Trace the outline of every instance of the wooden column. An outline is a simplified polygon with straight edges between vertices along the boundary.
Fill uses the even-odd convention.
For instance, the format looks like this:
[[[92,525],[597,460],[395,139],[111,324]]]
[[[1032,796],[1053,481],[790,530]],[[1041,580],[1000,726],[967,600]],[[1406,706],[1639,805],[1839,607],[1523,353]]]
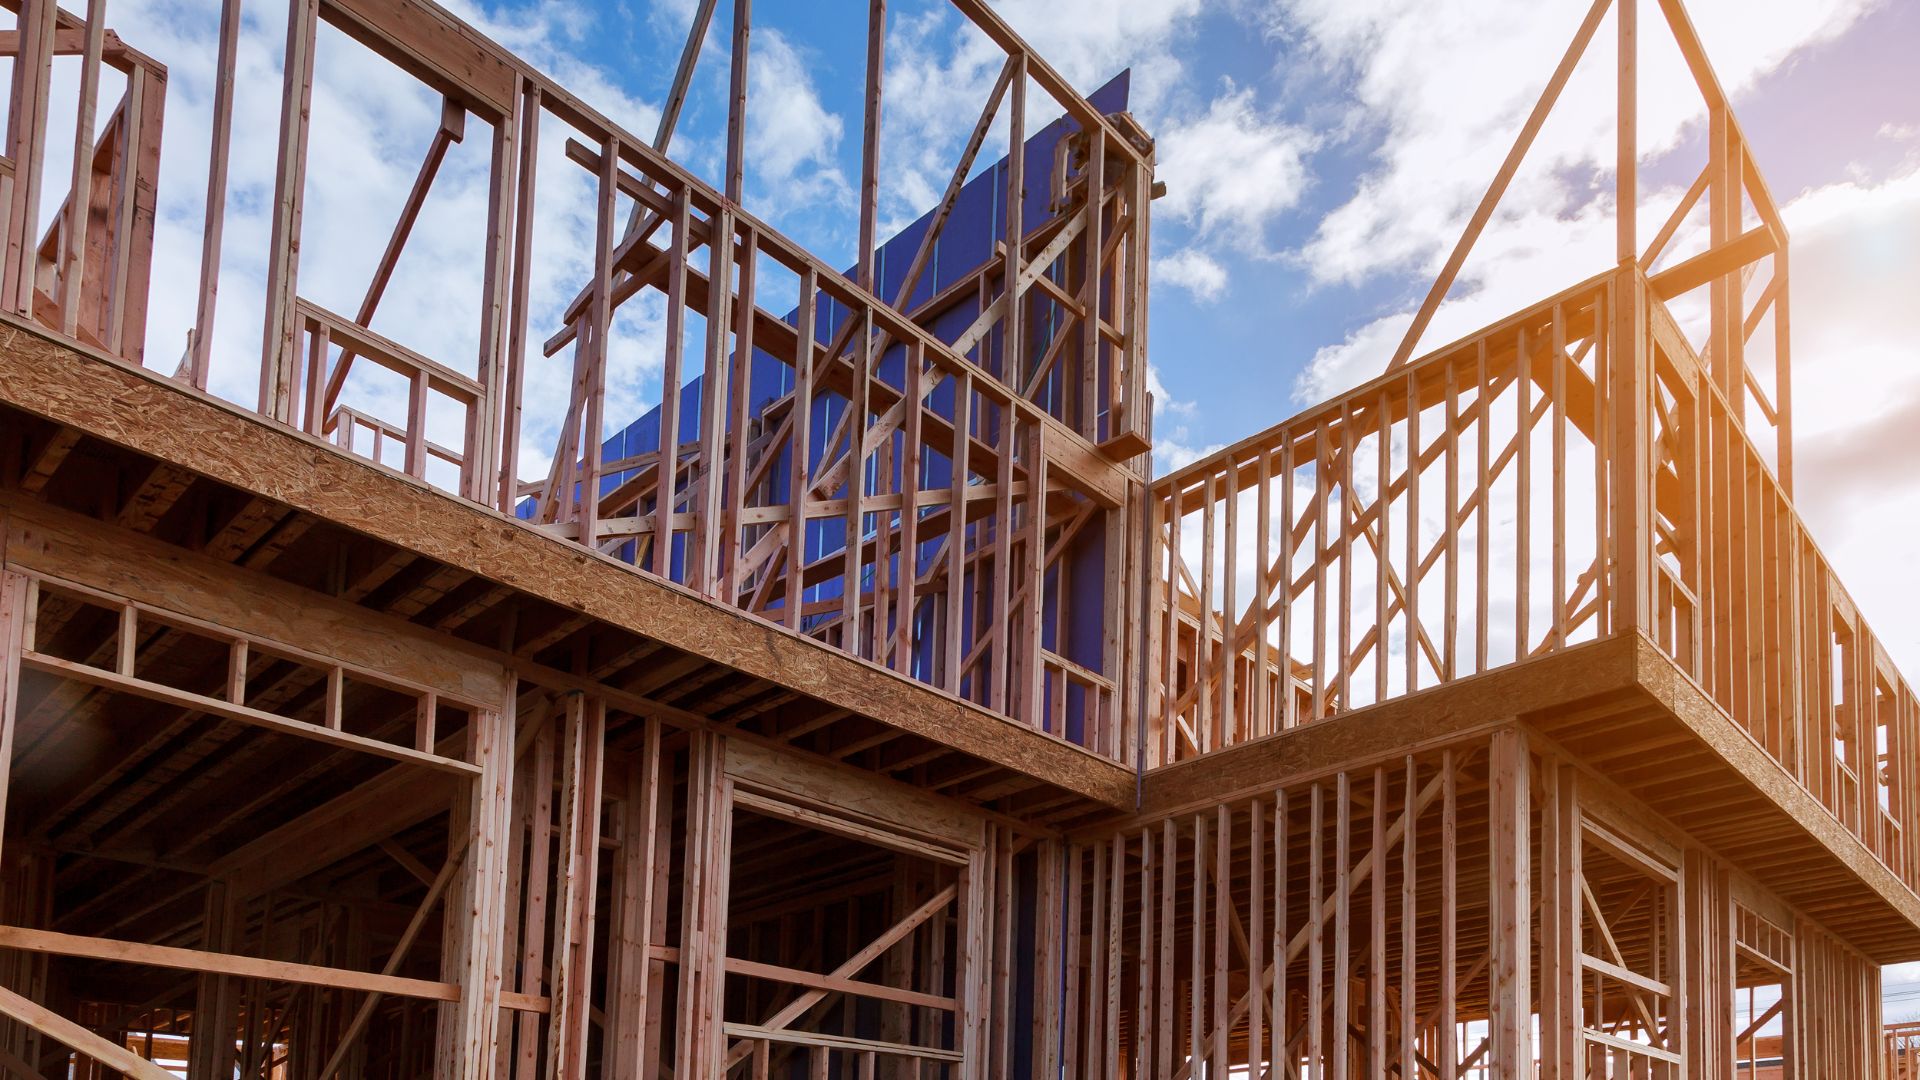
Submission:
[[[130,74],[124,100],[127,117],[138,116],[138,122],[124,128],[122,142],[123,166],[118,181],[115,234],[118,239],[112,258],[112,280],[108,284],[107,351],[138,364],[144,363],[145,334],[152,269],[152,253],[166,87],[165,74],[145,65],[136,65]]]
[[[1639,0],[1616,0],[1617,40],[1617,149],[1616,169],[1617,261],[1623,265],[1634,261],[1638,254],[1637,227],[1637,84],[1638,80],[1637,11]]]
[[[1580,966],[1582,913],[1579,810],[1575,794],[1575,771],[1571,766],[1555,763],[1543,769],[1545,798],[1541,818],[1542,896],[1541,1017],[1542,1045],[1540,1049],[1541,1080],[1577,1080],[1582,1076],[1580,1031],[1583,1023]]]
[[[444,899],[440,948],[440,977],[442,982],[457,982],[462,978],[474,923],[472,912],[474,897],[470,873],[460,873],[452,882]],[[465,1045],[467,1016],[461,1001],[446,1001],[434,1005],[432,1075],[438,1080],[457,1076],[461,1070],[460,1057]],[[457,800],[449,810],[447,842],[451,846],[471,830],[471,805]],[[318,1028],[330,1042],[336,1033],[331,1027]],[[322,1017],[329,1016],[324,1006],[317,1014]]]
[[[1021,280],[1024,262],[1025,124],[1028,59],[1024,52],[1013,57],[1009,120],[1009,148],[1007,164],[1005,226],[1004,299],[1005,309],[1002,320],[1002,349],[999,377],[1011,387],[1021,386],[1027,374],[1024,369],[1025,343]],[[1009,409],[1009,417],[1018,411]]]
[[[226,1080],[234,1075],[236,1047],[233,1026],[238,985],[233,978],[217,973],[202,973],[198,978],[189,1055],[188,1076],[191,1080]],[[202,938],[202,948],[210,952],[233,952],[245,912],[235,893],[224,880],[209,882],[204,908]]]
[[[1079,1009],[1080,1003],[1071,992],[1061,993],[1073,974],[1065,970],[1065,927],[1061,916],[1067,903],[1063,890],[1066,860],[1072,848],[1060,841],[1042,840],[1036,847],[1035,929],[1035,993],[1032,1066],[1034,1076],[1059,1076],[1062,1059],[1061,1036],[1064,1012]]]
[[[604,457],[604,412],[612,313],[610,296],[618,177],[622,144],[616,136],[609,136],[602,142],[595,223],[594,273],[589,310],[589,332],[584,341],[583,383],[576,387],[581,461],[578,489],[561,496],[576,501],[579,542],[591,547],[596,544]],[[574,449],[570,444],[566,449],[570,459]]]
[[[514,828],[525,835],[524,886],[517,943],[519,975],[518,992],[544,995],[548,984],[546,957],[546,928],[553,883],[553,837],[551,829],[556,754],[554,728],[549,716],[538,721],[529,751],[530,761],[522,787],[525,793]],[[515,1042],[511,1061],[514,1080],[533,1080],[540,1060],[538,1040],[541,1017],[525,1011],[517,1016]]]
[[[1776,418],[1776,451],[1775,470],[1784,493],[1792,499],[1794,491],[1793,415],[1791,367],[1791,341],[1789,253],[1784,243],[1774,254],[1773,261],[1777,293],[1774,303],[1775,378],[1774,407]]]
[[[78,103],[67,208],[67,220],[58,253],[60,331],[70,337],[78,331],[83,284],[86,276],[87,240],[92,227],[90,208],[81,202],[80,193],[91,187],[92,179],[96,103],[98,98],[105,15],[104,0],[88,0],[83,41]],[[133,162],[125,161],[124,166],[129,173]]]
[[[496,509],[510,514],[518,501],[519,449],[525,377],[524,367],[529,316],[528,299],[531,288],[533,218],[542,94],[538,86],[523,83],[519,106],[521,130],[517,138],[520,158],[515,177],[513,237],[511,243],[511,287],[503,377],[496,399],[500,401],[497,444],[499,473]]]
[[[1516,726],[1496,731],[1491,738],[1489,767],[1490,831],[1490,927],[1491,943],[1489,1039],[1495,1076],[1529,1075],[1533,1067],[1532,1017],[1529,818],[1530,798],[1530,753],[1524,731]]]
[[[700,471],[706,475],[695,509],[695,534],[687,555],[687,583],[706,595],[734,604],[736,597],[722,597],[721,548],[725,509],[729,501],[743,498],[739,491],[728,492],[723,479],[729,474],[724,461],[728,432],[730,395],[747,395],[747,385],[732,385],[732,314],[736,233],[734,207],[722,201],[709,217],[708,305],[705,314],[705,340],[700,398]],[[742,296],[742,303],[751,304],[751,296]]]
[[[293,420],[298,358],[294,346],[297,330],[294,310],[300,237],[319,0],[293,0],[290,4],[274,204],[269,251],[259,404],[261,414],[290,424]]]
[[[503,406],[508,397],[507,384],[515,371],[509,353],[515,344],[509,328],[509,302],[515,278],[513,262],[516,255],[514,224],[518,186],[516,172],[523,165],[519,144],[527,129],[526,108],[538,109],[537,98],[528,96],[526,79],[516,77],[511,112],[493,119],[494,135],[489,171],[489,194],[477,368],[483,395],[469,416],[467,447],[469,458],[462,466],[462,496],[489,505],[502,493],[500,473],[504,439]],[[497,508],[511,514],[510,500]]]
[[[644,1080],[657,1065],[660,1049],[648,1016],[658,1009],[664,984],[664,964],[652,956],[657,909],[666,907],[658,863],[670,858],[670,837],[662,837],[661,822],[671,823],[671,807],[664,804],[662,789],[672,787],[672,774],[662,772],[660,721],[648,719],[641,753],[624,767],[621,843],[615,875],[608,982],[605,996],[608,1034],[604,1074],[613,1080]]]
[[[0,835],[4,834],[7,782],[10,775],[12,728],[17,714],[18,660],[31,600],[28,580],[20,575],[0,572]],[[9,859],[0,848],[0,924],[23,927],[45,927],[51,924],[55,854],[49,851],[17,851]],[[21,951],[0,952],[0,985],[32,1001],[46,1000],[48,957]],[[25,1076],[13,1063],[37,1063],[47,1042],[39,1030],[16,1020],[0,1017],[0,1069],[9,1068]],[[0,514],[0,542],[6,537],[6,519]]]
[[[566,700],[561,742],[562,776],[556,898],[554,908],[548,1074],[558,1080],[575,1080],[585,1076],[591,999],[590,976],[593,965],[594,921],[606,708],[603,701],[576,694]]]
[[[45,156],[49,85],[54,56],[57,5],[51,0],[25,0],[18,15],[19,53],[14,63],[9,128],[8,153],[16,170],[8,214],[7,249],[0,306],[26,315],[33,311],[35,249],[39,238],[38,217]]]
[[[1733,1080],[1729,1065],[1735,1054],[1733,916],[1730,878],[1726,869],[1704,851],[1686,851],[1678,894],[1673,901],[1681,967],[1674,980],[1679,989],[1672,1041],[1687,1058],[1688,1075],[1699,1080]]]
[[[1616,578],[1611,597],[1614,607],[1609,625],[1615,634],[1652,627],[1651,448],[1649,444],[1649,393],[1651,373],[1644,280],[1637,268],[1627,267],[1616,273],[1609,289],[1610,328],[1605,345],[1613,427],[1611,434],[1612,542]]]
[[[1745,424],[1748,418],[1748,395],[1746,345],[1748,336],[1744,328],[1747,308],[1745,268],[1731,270],[1723,277],[1726,333],[1726,351],[1710,357],[1710,365],[1717,371],[1725,369],[1728,401],[1735,415]],[[1725,175],[1716,178],[1715,193],[1725,188],[1725,203],[1714,209],[1725,214],[1726,243],[1730,244],[1744,233],[1747,196],[1745,173],[1749,150],[1737,120],[1728,105],[1725,109]]]
[[[1037,421],[1029,429],[1027,445],[1030,454],[1027,464],[1028,492],[1023,523],[1027,548],[1022,609],[1015,614],[1022,629],[1021,655],[1014,659],[1014,670],[1020,672],[1024,681],[1019,693],[1023,699],[1021,717],[1036,730],[1048,725],[1045,666],[1043,657],[1046,571],[1047,502],[1046,498],[1047,460],[1043,429]],[[1065,716],[1051,716],[1051,733],[1066,739]],[[1064,651],[1064,637],[1055,646]],[[1060,616],[1064,632],[1065,611]]]
[[[216,80],[209,160],[209,172],[197,307],[191,337],[188,370],[190,384],[199,389],[207,389],[222,248],[237,55],[241,21],[241,0],[223,0],[215,74]]]
[[[507,708],[477,710],[469,723],[468,760],[482,771],[473,781],[464,814],[467,830],[465,863],[462,871],[464,907],[448,903],[447,919],[464,921],[463,932],[448,939],[461,944],[458,954],[443,948],[443,967],[461,987],[462,998],[454,1007],[453,1032],[443,1032],[443,1046],[451,1046],[456,1056],[447,1075],[469,1080],[493,1075],[499,1024],[507,911],[506,885],[511,824],[514,756],[514,714],[510,698]]]
[[[956,977],[955,1045],[964,1057],[959,1072],[960,1080],[981,1080],[989,1074],[985,1066],[990,1000],[985,987],[992,971],[989,965],[987,899],[992,860],[984,844],[970,853],[959,882],[959,916],[956,935],[958,950]]]
[[[886,25],[886,0],[869,0],[867,27],[868,32],[863,103],[862,167],[859,210],[859,248],[856,278],[861,287],[869,292],[878,293],[877,251],[879,162]],[[855,429],[856,440],[853,445],[858,446],[857,436],[865,429]]]
[[[732,783],[725,771],[726,745],[722,737],[702,730],[693,734],[690,751],[685,840],[686,853],[683,883],[677,1053],[674,1077],[721,1076],[725,1057],[722,1025],[730,854]]]

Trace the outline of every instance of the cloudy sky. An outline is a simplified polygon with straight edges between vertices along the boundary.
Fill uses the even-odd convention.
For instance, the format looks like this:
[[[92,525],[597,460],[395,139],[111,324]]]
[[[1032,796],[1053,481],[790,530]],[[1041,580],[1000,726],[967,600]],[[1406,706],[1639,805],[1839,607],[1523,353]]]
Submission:
[[[1157,466],[1165,469],[1269,425],[1380,370],[1586,9],[1583,0],[1002,0],[1004,17],[1085,92],[1130,69],[1132,110],[1155,136],[1166,197],[1155,204],[1151,359],[1159,397]],[[1920,268],[1920,5],[1901,0],[1693,0],[1692,14],[1793,234],[1796,395],[1801,507],[1877,629],[1911,673],[1920,666]],[[852,261],[866,4],[760,0],[751,44],[748,206],[834,263]],[[1450,341],[1612,263],[1613,36],[1608,20],[1425,339]],[[344,36],[323,28],[317,61],[300,294],[352,314],[441,114],[438,99]],[[696,0],[449,0],[452,8],[644,138],[652,135]],[[113,0],[110,21],[127,41],[170,64],[149,362],[170,368],[192,321],[203,212],[218,0]],[[931,205],[999,69],[1002,55],[942,0],[892,0],[880,186],[883,223],[903,225]],[[242,402],[254,396],[279,94],[287,7],[276,0],[245,0],[213,387]],[[448,156],[373,327],[445,363],[473,367],[491,128],[474,121]],[[1704,114],[1650,0],[1642,0],[1642,235],[1649,234],[1698,169]],[[532,332],[543,339],[590,270],[594,208],[588,175],[561,152],[570,132],[553,122],[542,128]],[[728,3],[722,3],[671,152],[702,175],[717,179],[724,156]],[[663,331],[658,300],[628,304],[614,330],[609,429],[659,401]],[[568,384],[569,353],[530,361],[528,473],[544,469]],[[73,117],[52,116],[52,175],[64,175]],[[403,391],[360,365],[357,391],[388,402]],[[65,58],[55,80],[72,83],[78,60]],[[1035,124],[1052,112],[1035,91]]]
[[[1167,196],[1156,205],[1151,357],[1159,385],[1162,468],[1259,429],[1380,369],[1587,7],[1583,0],[1006,0],[1004,17],[1085,91],[1131,68],[1133,109],[1156,138]],[[1920,5],[1889,0],[1694,0],[1690,9],[1793,233],[1796,383],[1802,499],[1820,541],[1909,671],[1920,671],[1920,383],[1920,64]],[[755,5],[747,189],[751,208],[837,263],[852,259],[865,4],[763,0]],[[1605,25],[1426,340],[1443,342],[1600,270],[1611,262],[1612,34]],[[302,295],[350,313],[438,118],[438,102],[331,31],[321,39]],[[903,224],[932,204],[998,69],[1000,55],[940,0],[895,0],[890,9],[882,188],[883,218]],[[694,0],[544,0],[531,4],[455,0],[454,8],[644,137],[652,134]],[[172,62],[155,352],[183,341],[198,254],[209,86],[202,67],[177,60],[212,47],[212,0],[121,0],[114,22],[131,41]],[[489,129],[476,123],[449,157],[376,325],[435,357],[472,356],[478,319],[445,317],[450,298],[478,295],[479,245],[472,223],[484,212]],[[222,300],[220,384],[249,395],[272,168],[271,138],[237,142]],[[1697,169],[1703,114],[1650,0],[1642,0],[1643,235]],[[584,173],[557,153],[567,134],[550,123],[544,136],[535,309],[556,309],[588,275],[593,208]],[[727,7],[722,4],[673,153],[710,178],[720,173],[724,142]],[[658,401],[659,308],[635,304],[619,325],[610,421]],[[278,85],[285,8],[271,2],[248,5],[242,62],[254,85]],[[274,131],[278,95],[241,93],[240,130]],[[535,367],[534,404],[564,401],[566,353]]]
[[[1133,110],[1155,136],[1167,196],[1155,205],[1152,361],[1160,389],[1157,462],[1163,469],[1255,431],[1381,370],[1586,10],[1584,0],[1133,0],[1009,0],[999,6],[1011,24],[1085,90],[1131,67]],[[1816,536],[1907,670],[1920,671],[1920,366],[1920,14],[1920,5],[1889,0],[1695,0],[1688,6],[1792,232],[1799,483]],[[1613,41],[1608,20],[1426,339],[1442,343],[1607,267],[1612,257]],[[895,77],[927,88],[886,117],[886,207],[901,220],[930,203],[997,67],[940,4],[896,4],[889,51]],[[784,96],[779,130],[802,197],[851,199],[846,177],[858,177],[858,19],[812,27],[787,4],[761,3],[755,13],[810,74],[816,109],[803,93]],[[1704,113],[1650,0],[1642,19],[1643,236],[1650,235],[1699,168]],[[799,214],[789,227],[828,250],[852,251],[844,226],[809,234]],[[779,205],[786,182],[770,181],[757,194]],[[633,33],[658,33],[659,13]]]
[[[1258,430],[1380,370],[1588,5],[1574,0],[1002,0],[1004,17],[1085,92],[1130,68],[1133,110],[1155,137],[1167,196],[1155,205],[1151,358],[1158,389],[1161,469]],[[1693,0],[1689,7],[1792,232],[1800,501],[1818,540],[1906,671],[1920,668],[1920,105],[1920,5],[1907,0]],[[747,201],[751,209],[837,264],[853,258],[866,4],[760,0],[754,11]],[[1425,340],[1444,342],[1607,267],[1612,262],[1612,33],[1609,19]],[[438,100],[330,29],[319,42],[300,293],[351,314],[441,113]],[[652,135],[696,0],[448,0],[452,8],[644,138]],[[192,319],[203,207],[218,0],[112,0],[110,21],[128,41],[171,65],[149,363],[170,368]],[[892,0],[881,192],[883,222],[903,225],[933,203],[999,67],[1000,55],[942,0]],[[215,390],[246,402],[254,396],[278,98],[280,78],[286,8],[279,0],[247,0],[216,346]],[[490,128],[474,121],[448,157],[374,327],[455,367],[474,354]],[[1643,236],[1697,171],[1704,116],[1650,0],[1642,0]],[[593,204],[586,174],[560,152],[569,132],[543,128],[534,288],[535,336],[558,329],[560,309],[590,273]],[[722,170],[728,56],[723,2],[672,151],[710,180]],[[608,422],[614,428],[659,400],[660,305],[634,303],[616,324]],[[531,361],[527,463],[542,469],[566,389],[569,353]],[[74,121],[55,112],[53,176]]]

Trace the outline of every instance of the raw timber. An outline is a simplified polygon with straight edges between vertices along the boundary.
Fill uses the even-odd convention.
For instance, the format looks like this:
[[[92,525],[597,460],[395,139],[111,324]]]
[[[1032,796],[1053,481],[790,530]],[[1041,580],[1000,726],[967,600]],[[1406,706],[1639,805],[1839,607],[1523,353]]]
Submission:
[[[878,235],[887,8],[867,4],[856,263],[836,269],[745,208],[752,6],[699,3],[657,132],[634,135],[428,0],[291,0],[263,307],[219,303],[228,164],[234,131],[240,3],[224,0],[194,331],[178,361],[146,352],[166,68],[113,33],[106,0],[80,14],[17,0],[0,216],[0,1075],[11,1077],[968,1077],[1887,1077],[1911,1076],[1914,1031],[1880,1026],[1879,965],[1920,958],[1920,707],[1794,510],[1787,233],[1679,0],[1597,0],[1383,375],[1204,459],[1155,478],[1145,360],[1153,140],[1103,92],[1085,98],[980,0],[950,4],[1005,60],[937,207],[891,241]],[[1577,64],[1603,29],[1617,36],[1618,205],[1637,207],[1639,34],[1673,38],[1709,117],[1698,178],[1652,237],[1621,213],[1615,266],[1459,341],[1421,353],[1422,336]],[[300,269],[317,51],[351,43],[395,66],[441,101],[439,125],[353,316],[304,294]],[[479,328],[471,355],[431,355],[372,327],[444,159],[467,142],[489,147],[480,295],[447,313]],[[537,179],[562,169],[589,187],[592,269],[551,327],[533,301]],[[731,39],[724,180],[710,187],[667,154],[707,35]],[[665,312],[659,407],[627,428],[608,409],[620,309],[642,297]],[[261,325],[256,397],[242,407],[215,395],[216,317]],[[49,110],[79,115],[70,176],[49,165]],[[54,60],[78,61],[78,103],[55,93]]]

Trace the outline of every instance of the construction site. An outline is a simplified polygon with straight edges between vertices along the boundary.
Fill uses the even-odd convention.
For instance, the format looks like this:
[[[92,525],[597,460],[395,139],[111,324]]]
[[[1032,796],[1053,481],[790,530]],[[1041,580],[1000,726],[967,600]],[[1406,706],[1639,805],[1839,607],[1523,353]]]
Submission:
[[[1882,1028],[1881,965],[1920,960],[1920,705],[1794,508],[1787,229],[1681,0],[1594,0],[1437,282],[1376,378],[1177,470],[1156,471],[1147,346],[1156,142],[1128,110],[1125,78],[1083,95],[983,0],[949,2],[1005,59],[939,202],[890,237],[879,208],[886,0],[840,0],[865,22],[857,259],[836,267],[744,206],[753,5],[699,3],[658,132],[636,134],[430,0],[290,0],[281,83],[247,81],[239,0],[223,0],[218,55],[146,56],[103,1],[3,0],[10,93],[0,213],[0,1078],[168,1078],[848,1078],[1903,1080],[1920,1074],[1920,1027]],[[1424,332],[1577,64],[1603,63],[1617,99],[1617,205],[1639,206],[1638,49],[1656,38],[1682,56],[1705,117],[1691,186],[1654,232],[1617,213],[1617,262],[1456,342]],[[350,45],[405,73],[440,110],[406,206],[356,237],[302,235],[311,176],[343,166],[310,150],[316,63]],[[477,154],[488,198],[473,231],[478,294],[445,300],[474,346],[442,356],[371,327],[447,155]],[[169,151],[205,163],[206,207],[198,281],[163,281],[152,256],[169,67],[211,71],[213,143]],[[264,300],[220,286],[230,147],[273,154]],[[731,65],[722,181],[710,184],[674,158],[673,125],[708,37]],[[586,193],[591,248],[558,324],[532,301],[553,176]],[[641,416],[619,415],[609,389],[626,311],[663,311],[662,394]],[[301,256],[329,241],[381,253],[352,315],[314,301]],[[149,314],[194,297],[189,341],[149,350]],[[239,404],[209,389],[220,363],[257,373],[258,396]],[[278,131],[246,130],[235,113],[278,90]],[[257,351],[227,349],[218,325],[262,328]]]

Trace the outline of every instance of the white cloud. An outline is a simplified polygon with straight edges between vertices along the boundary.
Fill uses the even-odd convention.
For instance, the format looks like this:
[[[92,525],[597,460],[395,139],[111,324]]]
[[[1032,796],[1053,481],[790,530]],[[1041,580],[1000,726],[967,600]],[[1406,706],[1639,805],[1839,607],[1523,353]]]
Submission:
[[[440,117],[440,96],[337,31],[324,27],[318,42],[298,294],[350,317],[354,314]],[[113,26],[131,45],[170,63],[148,333],[148,365],[170,373],[181,354],[197,297],[213,91],[213,64],[219,5],[215,0],[125,0],[114,5]],[[213,391],[250,407],[256,399],[286,8],[249,8],[242,26],[218,308],[213,337]],[[477,368],[483,241],[493,129],[469,116],[463,141],[448,153],[372,324],[374,329],[448,366],[471,373]],[[550,115],[543,120],[531,288],[523,453],[527,476],[544,470],[569,393],[571,355],[541,358],[536,344],[559,327],[560,311],[591,274],[595,207],[590,174],[563,156],[570,130]],[[528,7],[492,8],[456,0],[455,12],[643,139],[652,136],[658,109],[624,92],[613,74],[578,58],[585,38],[608,16],[589,7],[551,0]],[[624,309],[612,337],[607,420],[620,426],[659,398],[660,306],[637,302]],[[343,399],[396,423],[405,419],[402,381],[360,362]],[[449,403],[438,402],[428,418],[431,439],[458,444],[460,419]]]
[[[1226,269],[1212,257],[1197,249],[1187,248],[1168,255],[1155,258],[1151,264],[1155,282],[1184,289],[1203,302],[1211,302],[1220,298],[1227,291],[1228,277]]]
[[[836,163],[844,130],[844,120],[824,107],[808,66],[807,57],[779,31],[768,27],[754,34],[748,67],[750,108],[746,112],[747,180],[754,194],[771,206],[773,213],[797,203],[814,203],[826,198],[851,206],[852,191]]]
[[[1909,165],[1906,172],[1877,184],[1840,183],[1806,193],[1782,208],[1792,236],[1792,299],[1797,502],[1814,535],[1886,647],[1910,679],[1920,675],[1920,611],[1911,600],[1920,594],[1920,543],[1909,524],[1920,519],[1920,329],[1920,310],[1912,301],[1920,292],[1920,169]]]
[[[1327,214],[1298,255],[1310,278],[1322,284],[1367,282],[1389,274],[1420,279],[1439,270],[1576,29],[1583,5],[1542,5],[1516,0],[1443,9],[1413,0],[1275,0],[1268,15],[1333,70],[1351,74],[1358,127],[1379,132],[1381,143],[1351,198]],[[1614,36],[1610,17],[1603,22],[1519,172],[1420,342],[1420,354],[1613,265]],[[1734,96],[1806,46],[1836,37],[1875,0],[1765,1],[1766,12],[1733,0],[1702,1],[1688,7],[1723,86]],[[1703,116],[1698,94],[1655,5],[1641,3],[1639,129],[1643,159],[1671,150]],[[1317,353],[1295,388],[1302,401],[1327,397],[1382,371],[1411,321],[1410,309],[1385,312]],[[1637,213],[1647,237],[1681,195],[1678,189],[1644,190]],[[1444,65],[1421,61],[1439,54],[1450,58]]]
[[[1844,182],[1806,192],[1781,208],[1791,235],[1797,507],[1883,643],[1906,673],[1920,673],[1920,611],[1909,600],[1920,593],[1920,544],[1909,529],[1887,526],[1920,519],[1920,344],[1920,310],[1910,299],[1920,293],[1920,166],[1910,162],[1900,174],[1876,183]],[[1542,298],[1558,285],[1584,277],[1610,260],[1613,224],[1606,206],[1590,205],[1572,218],[1527,217],[1490,231],[1482,241],[1501,273],[1473,283],[1442,305],[1420,351],[1432,349]],[[1301,400],[1318,400],[1345,390],[1382,370],[1410,321],[1408,312],[1379,317],[1317,353],[1295,390]],[[1650,195],[1653,205],[1670,202],[1675,192]],[[1756,428],[1754,438],[1770,445],[1770,434]]]
[[[1594,203],[1565,218],[1541,209],[1506,219],[1483,235],[1476,249],[1487,265],[1497,267],[1499,272],[1461,280],[1436,312],[1415,355],[1428,352],[1543,299],[1561,287],[1571,285],[1613,265],[1614,224],[1609,204]],[[1411,310],[1385,314],[1361,325],[1340,342],[1319,348],[1295,385],[1295,399],[1304,405],[1328,398],[1376,376],[1386,368],[1413,319]]]
[[[1358,282],[1384,270],[1437,270],[1570,40],[1585,4],[1507,0],[1469,5],[1438,5],[1415,0],[1275,0],[1270,15],[1334,70],[1350,75],[1361,129],[1379,132],[1382,142],[1355,195],[1327,217],[1303,254],[1310,273],[1320,282]],[[1503,204],[1510,214],[1565,213],[1597,197],[1588,180],[1610,170],[1614,152],[1613,37],[1608,17]],[[1725,89],[1735,95],[1805,46],[1835,37],[1875,0],[1701,0],[1688,8]],[[1672,147],[1705,112],[1654,5],[1642,3],[1639,130],[1642,155],[1652,156]]]
[[[1133,69],[1133,110],[1148,116],[1157,115],[1166,95],[1177,87],[1186,69],[1178,48],[1192,28],[1192,21],[1202,12],[1202,0],[1132,0],[1123,4],[1106,0],[1008,0],[995,8],[1003,19],[1083,93],[1126,68]]]
[[[948,4],[939,4],[926,11],[893,15],[887,46],[886,98],[883,105],[881,198],[883,222],[897,228],[922,214],[937,201],[1006,59],[1003,51]],[[1087,93],[1125,69],[1131,69],[1130,110],[1146,118],[1151,131],[1186,72],[1179,53],[1201,11],[1201,0],[1140,0],[1118,4],[1105,0],[1010,0],[995,7],[997,13],[1080,92]],[[1028,131],[1058,116],[1061,107],[1035,85],[1027,93]],[[982,165],[1005,154],[1008,105],[1003,103],[978,160]]]
[[[1154,463],[1156,475],[1164,475],[1223,449],[1227,443],[1207,440],[1199,406],[1196,402],[1175,398],[1162,382],[1158,370],[1149,363],[1147,375],[1148,389],[1153,401],[1154,419]]]
[[[1167,194],[1155,209],[1193,227],[1201,237],[1223,237],[1241,248],[1260,249],[1266,227],[1278,214],[1297,205],[1309,182],[1306,157],[1319,142],[1315,134],[1260,111],[1251,88],[1236,89],[1230,81],[1202,115],[1170,125],[1158,138],[1156,178],[1167,183]]]

